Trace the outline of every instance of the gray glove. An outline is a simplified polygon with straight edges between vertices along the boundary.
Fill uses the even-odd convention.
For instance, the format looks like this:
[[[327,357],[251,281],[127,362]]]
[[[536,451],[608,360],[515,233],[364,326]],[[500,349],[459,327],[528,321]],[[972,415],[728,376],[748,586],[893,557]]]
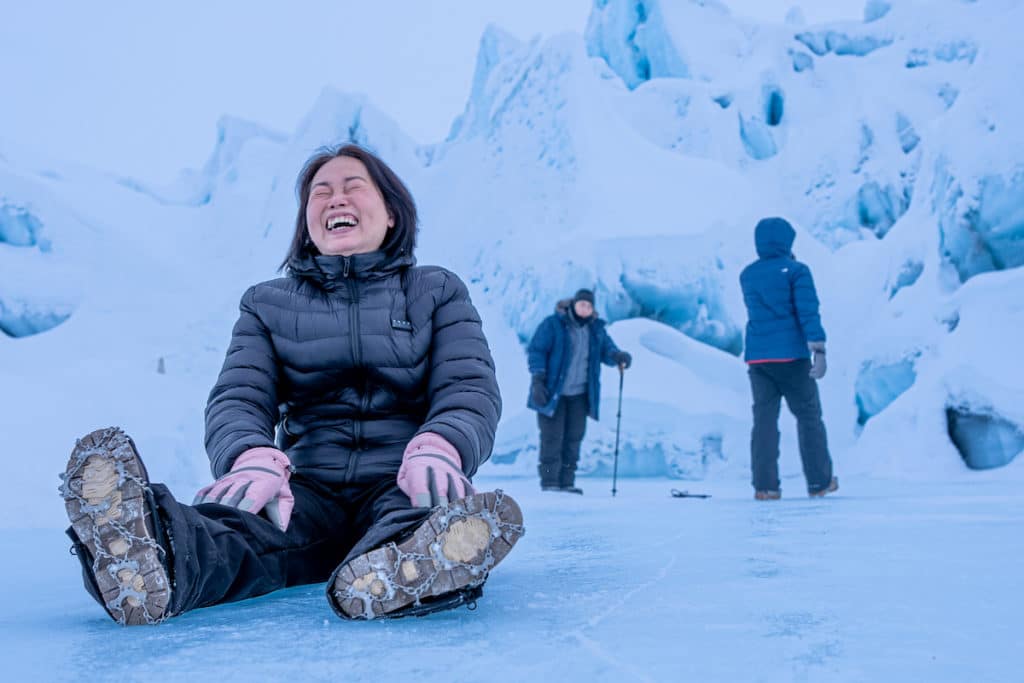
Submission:
[[[827,367],[825,355],[825,341],[808,342],[808,348],[813,354],[811,367],[809,373],[809,377],[815,380],[820,380],[825,376]]]
[[[550,400],[550,395],[546,387],[546,375],[539,373],[532,375],[530,395],[532,400],[535,405],[542,407],[546,406]]]

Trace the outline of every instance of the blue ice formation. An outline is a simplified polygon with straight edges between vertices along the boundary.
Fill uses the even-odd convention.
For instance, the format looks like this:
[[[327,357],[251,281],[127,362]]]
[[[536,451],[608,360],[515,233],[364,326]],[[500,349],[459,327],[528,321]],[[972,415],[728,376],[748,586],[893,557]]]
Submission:
[[[654,272],[635,271],[621,274],[619,283],[629,300],[624,306],[608,307],[608,317],[610,321],[640,317],[658,321],[682,332],[692,338],[738,356],[742,350],[742,331],[730,318],[726,309],[721,286],[712,276],[703,276],[686,283],[667,284]]]
[[[884,237],[897,220],[907,211],[911,202],[912,185],[908,183],[903,184],[902,189],[890,184],[883,187],[873,180],[869,180],[859,188],[856,199],[857,219],[861,226],[871,231],[879,238]]]
[[[878,49],[890,45],[894,40],[890,37],[881,37],[868,34],[858,36],[832,30],[824,30],[820,31],[807,31],[796,34],[795,39],[803,44],[817,56],[823,56],[830,53],[840,56],[865,56]]]
[[[948,434],[968,467],[977,470],[990,469],[1006,465],[1024,450],[1024,429],[1019,425],[991,411],[974,409],[964,406],[947,406],[946,413]]]
[[[896,127],[902,151],[907,154],[914,150],[920,141],[920,137],[917,134],[910,120],[901,112],[897,112]]]
[[[949,83],[943,83],[938,90],[937,94],[944,104],[947,111],[954,104],[959,94],[959,89]]]
[[[1007,180],[1001,175],[985,175],[978,182],[978,192],[968,200],[966,211],[960,207],[964,194],[962,188],[941,166],[935,182],[943,190],[936,200],[936,209],[939,216],[940,241],[943,258],[954,267],[962,283],[980,273],[1024,266],[1024,171],[1019,171]]]
[[[29,336],[43,332],[58,326],[70,317],[70,312],[41,309],[19,306],[5,306],[4,301],[0,298],[0,332],[7,336],[16,338]]]
[[[867,0],[863,13],[863,19],[865,23],[876,21],[884,17],[892,9],[892,4],[887,0]]]
[[[855,399],[858,410],[858,424],[863,425],[872,417],[878,414],[913,385],[916,378],[914,363],[915,358],[912,356],[895,362],[879,363],[868,361],[861,366],[855,382]]]
[[[43,225],[37,216],[24,207],[9,203],[0,196],[0,244],[6,244],[17,247],[36,247],[42,252],[48,252],[52,249],[49,241],[42,236]]]
[[[589,56],[603,59],[631,90],[652,78],[667,77],[685,78],[689,76],[689,69],[676,49],[665,27],[658,0],[635,0],[631,2],[619,2],[615,0],[595,0],[585,31],[586,52]]]
[[[794,71],[799,73],[805,71],[813,69],[813,57],[802,51],[790,50],[790,54],[792,61]]]
[[[769,159],[777,154],[778,149],[767,123],[758,117],[748,117],[738,112],[740,135],[745,150],[750,157],[757,160]]]
[[[917,47],[909,50],[905,63],[906,68],[917,68],[927,66],[932,59],[948,63],[962,61],[972,65],[977,55],[978,47],[974,42],[964,40],[943,43],[931,49]]]
[[[762,95],[765,123],[770,126],[778,126],[782,121],[784,110],[784,96],[780,88],[774,85],[766,85],[762,86]]]
[[[913,260],[908,260],[903,263],[894,280],[890,280],[887,286],[888,296],[890,300],[895,296],[897,292],[906,287],[911,286],[917,281],[923,271],[924,266],[922,262]]]

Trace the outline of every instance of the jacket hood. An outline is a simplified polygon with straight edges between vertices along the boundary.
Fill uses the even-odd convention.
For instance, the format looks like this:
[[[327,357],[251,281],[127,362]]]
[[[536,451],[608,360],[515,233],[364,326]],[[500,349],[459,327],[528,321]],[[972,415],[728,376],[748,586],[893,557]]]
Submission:
[[[288,263],[288,271],[293,276],[312,281],[329,290],[339,286],[340,282],[346,279],[373,279],[383,277],[415,265],[415,258],[409,255],[389,256],[384,251],[378,251],[350,256],[313,254],[307,251],[291,258]]]
[[[772,258],[785,257],[791,254],[796,234],[789,222],[781,218],[773,217],[760,220],[755,228],[755,243],[758,256],[762,258]]]

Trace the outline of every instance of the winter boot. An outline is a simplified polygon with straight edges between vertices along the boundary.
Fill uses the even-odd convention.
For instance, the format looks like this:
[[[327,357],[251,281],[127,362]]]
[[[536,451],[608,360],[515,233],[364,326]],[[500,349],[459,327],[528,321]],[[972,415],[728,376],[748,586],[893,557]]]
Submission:
[[[561,491],[574,494],[581,495],[583,494],[583,490],[580,488],[573,485],[567,486],[561,486]]]
[[[147,473],[132,440],[120,429],[108,428],[95,431],[78,440],[69,460],[60,489],[77,543],[76,547],[87,573],[91,570],[92,584],[110,616],[121,625],[155,624],[165,619],[170,598],[170,580],[165,566],[166,552],[156,538]]]
[[[837,491],[839,487],[837,477],[833,477],[826,488],[816,491],[809,491],[808,494],[810,498],[823,497],[828,494]]]
[[[541,488],[542,492],[562,492],[563,488],[559,486],[555,485],[542,485]]]
[[[508,553],[524,532],[522,513],[516,502],[500,490],[474,494],[434,509],[430,516],[408,537],[396,543],[392,542],[357,557],[337,568],[328,583],[328,600],[339,616],[349,619],[393,618],[422,615],[471,603],[482,594],[481,588],[489,573]]]
[[[763,501],[770,500],[777,500],[781,499],[781,491],[777,490],[759,490],[755,492],[755,499]]]

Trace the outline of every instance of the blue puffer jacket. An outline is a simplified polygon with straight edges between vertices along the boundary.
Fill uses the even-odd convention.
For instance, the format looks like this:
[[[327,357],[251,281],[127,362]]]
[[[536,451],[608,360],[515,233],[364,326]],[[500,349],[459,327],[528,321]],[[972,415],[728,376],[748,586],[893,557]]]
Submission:
[[[819,303],[810,270],[806,265],[794,259],[791,251],[796,232],[788,222],[780,218],[768,218],[760,221],[755,228],[755,242],[759,259],[746,267],[739,277],[748,314],[746,330],[745,358],[746,362],[791,360],[809,358],[808,342],[826,340],[819,316]]]
[[[544,373],[546,377],[546,385],[550,398],[549,403],[541,407],[528,398],[527,406],[549,417],[554,414],[572,357],[571,338],[568,326],[574,324],[568,317],[569,312],[559,312],[544,319],[528,345],[528,366],[531,374]],[[599,420],[600,374],[600,363],[616,366],[615,357],[619,350],[605,330],[605,321],[595,318],[588,323],[590,335],[590,349],[588,365],[588,388],[589,416],[595,420]]]

